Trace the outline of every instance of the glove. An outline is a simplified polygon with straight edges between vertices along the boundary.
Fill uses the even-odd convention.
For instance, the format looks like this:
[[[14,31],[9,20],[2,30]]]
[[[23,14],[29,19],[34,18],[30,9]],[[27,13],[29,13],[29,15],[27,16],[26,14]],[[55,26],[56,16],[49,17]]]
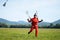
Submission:
[[[41,23],[43,21],[41,18]]]

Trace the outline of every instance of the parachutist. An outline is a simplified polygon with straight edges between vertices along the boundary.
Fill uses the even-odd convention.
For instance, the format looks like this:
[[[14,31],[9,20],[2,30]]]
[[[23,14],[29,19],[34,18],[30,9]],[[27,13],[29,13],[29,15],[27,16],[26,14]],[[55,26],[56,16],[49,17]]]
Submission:
[[[6,2],[2,5],[5,7],[6,6]]]
[[[6,0],[6,2],[2,5],[5,7],[8,0]]]
[[[27,19],[29,23],[30,22],[31,22],[31,26],[32,24],[30,31],[27,33],[30,34],[33,30],[34,28],[35,30],[35,35],[37,38],[38,34],[38,23],[43,21],[44,20],[39,21],[37,17],[36,13],[35,13],[33,18],[29,19],[31,20]]]

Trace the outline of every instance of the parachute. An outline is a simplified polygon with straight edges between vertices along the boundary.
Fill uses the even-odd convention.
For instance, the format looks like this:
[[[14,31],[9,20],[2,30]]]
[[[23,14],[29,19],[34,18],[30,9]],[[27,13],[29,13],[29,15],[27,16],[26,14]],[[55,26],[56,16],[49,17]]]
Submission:
[[[7,2],[9,1],[7,0],[6,0],[3,5],[5,7]]]

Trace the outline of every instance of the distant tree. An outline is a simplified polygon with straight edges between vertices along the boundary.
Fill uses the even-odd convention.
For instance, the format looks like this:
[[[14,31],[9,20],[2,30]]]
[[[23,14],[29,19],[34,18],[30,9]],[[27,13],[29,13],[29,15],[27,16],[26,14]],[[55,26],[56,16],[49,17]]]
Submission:
[[[10,28],[30,28],[32,26],[30,25],[23,25],[19,24],[21,25],[10,25]]]
[[[8,25],[4,23],[0,23],[0,27],[3,28],[7,28],[8,26]]]
[[[53,27],[53,23],[49,23],[51,24],[46,28],[52,28]]]
[[[60,28],[60,24],[57,24],[53,27],[56,28]]]
[[[53,27],[53,23],[50,23],[50,27]]]

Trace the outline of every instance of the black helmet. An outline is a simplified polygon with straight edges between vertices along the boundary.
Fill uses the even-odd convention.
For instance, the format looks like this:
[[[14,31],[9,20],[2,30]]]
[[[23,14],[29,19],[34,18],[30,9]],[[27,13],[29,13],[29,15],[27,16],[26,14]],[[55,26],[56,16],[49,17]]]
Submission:
[[[35,12],[34,16],[37,16]]]

